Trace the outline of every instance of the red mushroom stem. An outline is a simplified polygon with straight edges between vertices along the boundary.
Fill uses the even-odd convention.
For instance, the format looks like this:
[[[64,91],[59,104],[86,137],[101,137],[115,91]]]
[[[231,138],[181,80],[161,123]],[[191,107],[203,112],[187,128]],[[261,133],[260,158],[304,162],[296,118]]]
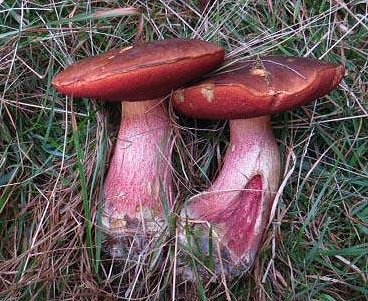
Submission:
[[[233,274],[237,269],[244,270],[244,266],[249,267],[253,261],[259,248],[274,197],[279,185],[280,171],[280,154],[272,131],[269,115],[250,119],[239,119],[230,121],[230,144],[225,155],[221,172],[211,187],[205,192],[194,197],[186,209],[191,219],[206,221],[204,228],[209,221],[218,238],[220,254],[216,254],[215,258],[222,258],[223,263],[214,265],[218,270],[222,267],[226,269],[225,274]],[[210,243],[203,240],[201,244],[204,251],[203,245]],[[211,236],[207,234],[202,237],[206,239]]]
[[[122,103],[122,111],[123,115],[113,156],[111,160],[104,188],[105,202],[104,223],[113,240],[109,247],[112,254],[118,256],[126,256],[127,248],[136,247],[141,252],[141,246],[146,247],[148,241],[160,232],[163,217],[161,213],[163,203],[171,204],[172,190],[171,172],[169,164],[170,160],[170,142],[171,128],[168,113],[160,100],[149,100],[147,101]]]

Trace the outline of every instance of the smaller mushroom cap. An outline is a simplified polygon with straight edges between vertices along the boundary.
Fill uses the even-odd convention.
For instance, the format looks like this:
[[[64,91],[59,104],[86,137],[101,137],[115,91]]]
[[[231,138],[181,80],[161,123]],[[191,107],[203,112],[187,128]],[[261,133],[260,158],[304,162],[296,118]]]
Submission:
[[[224,50],[211,43],[199,40],[172,39],[146,43],[140,45],[119,50],[113,50],[101,55],[84,59],[68,67],[54,78],[53,85],[56,90],[66,95],[71,95],[75,97],[89,97],[109,101],[133,101],[154,99],[167,95],[170,91],[177,88],[190,81],[197,79],[216,68],[224,61]]]
[[[345,70],[342,65],[336,65],[312,59],[296,57],[286,57],[271,56],[249,61],[233,65],[230,71],[213,76],[193,86],[177,90],[173,96],[173,105],[175,109],[186,116],[207,119],[242,119],[283,112],[306,104],[328,93],[336,87],[344,76]]]

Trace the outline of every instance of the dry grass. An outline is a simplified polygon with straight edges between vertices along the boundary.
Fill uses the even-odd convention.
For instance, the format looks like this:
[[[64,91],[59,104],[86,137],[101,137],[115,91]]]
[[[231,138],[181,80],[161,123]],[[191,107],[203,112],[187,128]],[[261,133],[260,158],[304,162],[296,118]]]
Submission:
[[[367,91],[368,75],[368,4],[364,1],[138,1],[114,1],[73,2],[69,1],[4,1],[0,6],[0,290],[1,300],[299,300],[368,300],[368,164]],[[61,97],[51,88],[51,80],[56,73],[76,60],[114,48],[131,45],[137,37],[138,30],[145,41],[174,37],[193,37],[212,41],[226,47],[228,62],[265,54],[297,55],[318,58],[346,65],[348,73],[338,90],[307,107],[274,117],[273,124],[283,156],[285,169],[283,190],[259,258],[250,272],[232,281],[217,283],[206,283],[200,279],[194,284],[180,282],[174,275],[184,252],[178,242],[174,216],[170,218],[170,227],[151,253],[145,254],[137,262],[113,260],[104,253],[104,237],[100,227],[101,195],[106,167],[116,133],[119,117],[117,106]],[[177,207],[194,194],[205,189],[215,177],[228,139],[227,124],[184,119],[171,112],[175,127],[174,165],[178,188]],[[143,13],[140,19],[136,9]]]

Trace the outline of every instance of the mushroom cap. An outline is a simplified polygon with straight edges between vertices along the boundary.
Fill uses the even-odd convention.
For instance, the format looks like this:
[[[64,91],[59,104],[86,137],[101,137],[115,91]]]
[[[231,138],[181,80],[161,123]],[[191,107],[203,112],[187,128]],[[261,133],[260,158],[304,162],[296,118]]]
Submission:
[[[207,119],[242,119],[282,112],[301,106],[328,93],[336,87],[344,76],[345,70],[342,65],[336,65],[308,58],[292,57],[269,56],[254,60],[233,64],[230,71],[213,76],[192,86],[175,91],[173,98],[173,105],[175,109],[186,116]]]
[[[108,51],[107,53],[97,56],[84,59],[68,67],[54,78],[53,85],[56,90],[66,95],[71,95],[75,97],[89,97],[109,101],[130,101],[147,100],[161,97],[188,82],[199,78],[219,66],[224,61],[224,50],[211,43],[199,40],[171,39],[142,44],[132,47]]]

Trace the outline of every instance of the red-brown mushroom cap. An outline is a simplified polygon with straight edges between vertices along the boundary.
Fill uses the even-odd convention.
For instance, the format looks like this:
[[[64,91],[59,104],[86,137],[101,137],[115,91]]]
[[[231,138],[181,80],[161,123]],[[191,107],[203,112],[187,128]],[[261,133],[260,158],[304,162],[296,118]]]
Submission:
[[[119,50],[113,50],[101,55],[84,59],[70,66],[56,76],[53,81],[54,88],[64,94],[79,97],[89,97],[109,101],[132,101],[152,99],[161,97],[173,90],[192,80],[199,78],[217,67],[224,61],[224,50],[209,42],[197,40],[171,39],[142,44]]]
[[[176,91],[173,96],[173,105],[176,110],[189,117],[209,119],[242,119],[282,112],[303,105],[328,93],[336,87],[344,76],[345,68],[340,65],[336,65],[312,59],[296,57],[284,57],[270,56],[256,60],[244,62],[231,67],[232,71],[214,76],[193,86]]]

